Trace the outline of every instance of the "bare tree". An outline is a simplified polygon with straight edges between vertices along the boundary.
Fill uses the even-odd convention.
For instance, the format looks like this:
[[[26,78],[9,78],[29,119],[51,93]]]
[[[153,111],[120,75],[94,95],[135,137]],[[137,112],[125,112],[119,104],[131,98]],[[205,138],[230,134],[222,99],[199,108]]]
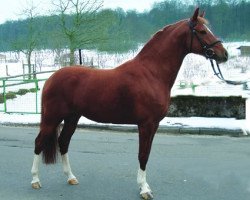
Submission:
[[[53,3],[56,8],[56,12],[60,18],[60,24],[62,31],[64,37],[66,38],[68,46],[67,47],[70,51],[70,65],[75,64],[74,55],[75,50],[84,46],[88,45],[94,41],[99,39],[101,37],[96,33],[100,32],[98,28],[100,24],[100,22],[97,26],[96,19],[96,15],[97,11],[101,8],[103,4],[103,0],[53,0]]]
[[[26,5],[24,6],[25,8],[21,11],[20,15],[25,18],[24,23],[26,33],[22,35],[22,37],[16,39],[16,41],[14,44],[15,47],[17,51],[22,52],[26,55],[27,60],[28,70],[29,75],[28,78],[31,79],[32,67],[31,60],[32,54],[35,49],[37,45],[37,32],[34,27],[35,27],[34,20],[38,15],[38,12],[37,7],[34,3],[33,0],[28,0],[30,1],[26,1]]]

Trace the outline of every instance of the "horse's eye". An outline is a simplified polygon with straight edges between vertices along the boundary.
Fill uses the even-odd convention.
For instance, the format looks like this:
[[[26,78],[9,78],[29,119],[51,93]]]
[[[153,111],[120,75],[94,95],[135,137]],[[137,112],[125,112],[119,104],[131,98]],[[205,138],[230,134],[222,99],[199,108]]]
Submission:
[[[208,33],[204,30],[200,30],[202,31],[200,31],[198,32],[204,35]]]

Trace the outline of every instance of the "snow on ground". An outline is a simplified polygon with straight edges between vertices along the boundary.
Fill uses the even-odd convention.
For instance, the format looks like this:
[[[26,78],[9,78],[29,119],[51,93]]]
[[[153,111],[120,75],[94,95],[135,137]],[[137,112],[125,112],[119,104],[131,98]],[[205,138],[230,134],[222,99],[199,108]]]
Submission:
[[[200,56],[190,54],[185,58],[182,66],[172,91],[172,96],[181,95],[214,96],[239,96],[250,97],[250,92],[242,90],[242,86],[233,86],[225,84],[214,75],[209,61]],[[246,120],[238,120],[230,118],[202,118],[198,117],[184,118],[171,118],[165,117],[160,124],[162,126],[172,126],[213,128],[240,129],[250,128]],[[250,57],[239,57],[239,51],[237,48],[242,45],[250,45],[250,42],[246,42],[242,43],[228,43],[224,44],[228,51],[230,56],[229,62],[221,65],[221,69],[226,79],[241,80],[250,80]],[[33,93],[29,93],[23,96],[7,101],[7,112],[36,112],[36,107],[35,100],[37,97],[38,103],[38,110],[40,113],[40,97],[44,81],[40,81],[39,84],[40,89],[37,94]],[[92,51],[83,51],[85,60],[93,60],[94,64],[104,68],[112,68],[135,56],[137,52],[129,52],[123,55],[99,53],[97,54]],[[0,63],[0,77],[12,76],[24,73],[23,72],[22,62],[23,64],[26,58],[22,55],[17,55],[13,53],[7,53],[7,59],[18,61],[16,63]],[[0,123],[22,123],[27,124],[40,122],[40,114],[8,114],[0,112]],[[39,64],[36,71],[49,71],[59,69],[59,67],[53,64],[55,55],[48,50],[36,54],[36,58],[34,58]],[[8,87],[6,92],[11,91],[17,91],[22,88],[26,88],[30,89],[35,87],[35,83],[30,83],[30,84]],[[80,124],[97,124],[97,123],[82,117],[80,120]],[[37,75],[38,79],[45,79],[49,77],[51,73]],[[180,83],[184,81],[187,87],[183,89],[180,88]],[[14,83],[23,77],[19,77],[7,83]],[[3,111],[4,105],[0,104],[0,111]],[[191,87],[192,84],[198,86],[193,89]],[[0,86],[0,92],[1,94],[3,89]],[[2,85],[1,80],[0,85]]]
[[[160,127],[171,128],[177,127],[180,128],[198,128],[215,129],[238,130],[242,130],[243,134],[246,135],[249,133],[250,128],[246,120],[237,120],[233,118],[205,118],[201,117],[175,118],[166,117],[160,122]],[[40,122],[40,115],[36,114],[12,114],[0,113],[0,124],[24,124],[22,125],[39,124]],[[77,124],[88,126],[88,125],[103,126],[104,124],[98,123],[90,120],[83,117],[81,117],[79,123]],[[134,127],[134,125],[120,125],[118,126],[127,127]],[[105,124],[106,127],[107,126],[112,126],[112,124]]]

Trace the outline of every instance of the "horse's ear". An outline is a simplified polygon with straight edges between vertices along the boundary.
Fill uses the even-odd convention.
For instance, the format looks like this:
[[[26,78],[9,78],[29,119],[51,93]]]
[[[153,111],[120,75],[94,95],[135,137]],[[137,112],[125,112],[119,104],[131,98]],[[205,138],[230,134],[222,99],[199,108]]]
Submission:
[[[204,18],[205,14],[205,11],[203,11],[200,15],[200,17]]]
[[[199,8],[199,7],[195,9],[197,10],[195,10],[193,15],[191,19],[193,22],[196,22],[199,14]]]

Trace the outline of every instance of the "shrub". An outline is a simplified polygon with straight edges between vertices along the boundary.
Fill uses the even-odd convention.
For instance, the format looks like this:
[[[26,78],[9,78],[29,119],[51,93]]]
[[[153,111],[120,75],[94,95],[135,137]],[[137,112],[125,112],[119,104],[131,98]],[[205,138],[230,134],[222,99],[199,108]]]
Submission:
[[[29,92],[35,93],[36,92],[36,88],[32,88],[28,90],[30,91]]]
[[[15,93],[19,95],[24,95],[30,91],[27,89],[19,89],[18,92]]]
[[[6,93],[5,97],[7,98],[5,99],[12,99],[16,98],[16,94],[17,93],[13,92],[9,91],[11,92]]]
[[[0,94],[0,103],[3,103],[4,101],[3,94]]]

